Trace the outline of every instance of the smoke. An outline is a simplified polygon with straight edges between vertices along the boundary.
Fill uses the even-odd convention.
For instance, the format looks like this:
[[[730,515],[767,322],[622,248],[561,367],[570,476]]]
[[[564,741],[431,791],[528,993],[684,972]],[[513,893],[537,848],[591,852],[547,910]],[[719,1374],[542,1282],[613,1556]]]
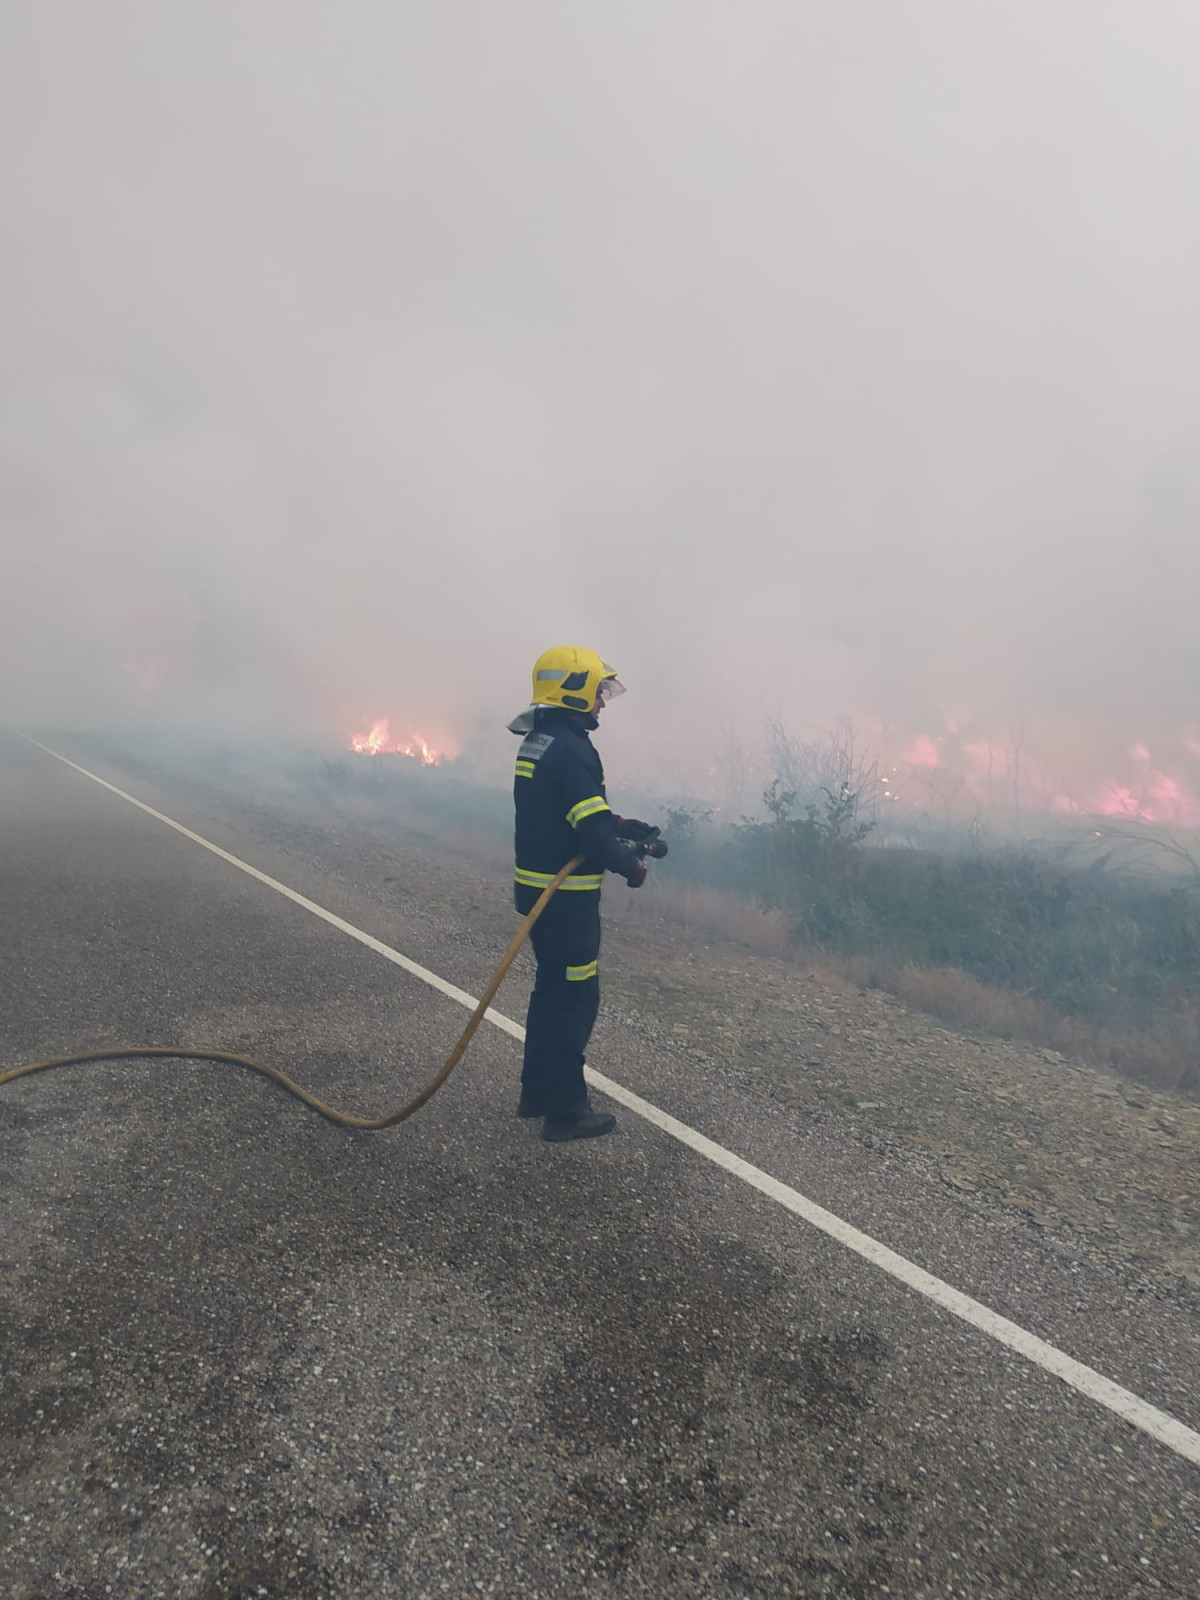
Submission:
[[[610,767],[675,784],[706,784],[732,741],[760,742],[767,717],[807,730],[844,715],[888,758],[915,747],[980,786],[987,748],[993,792],[1018,751],[1037,804],[1086,803],[1107,783],[1195,783],[1200,660],[1193,610],[1200,590],[1200,198],[1189,153],[1200,143],[1200,16],[1189,0],[1135,8],[1109,0],[979,7],[858,0],[834,7],[663,0],[394,8],[380,1],[220,0],[183,8],[136,0],[15,0],[0,23],[0,170],[6,231],[0,282],[0,715],[17,722],[124,723],[137,719],[341,743],[379,717],[438,746],[509,760],[503,722],[525,702],[530,661],[549,643],[587,642],[617,664],[631,689],[604,727]]]

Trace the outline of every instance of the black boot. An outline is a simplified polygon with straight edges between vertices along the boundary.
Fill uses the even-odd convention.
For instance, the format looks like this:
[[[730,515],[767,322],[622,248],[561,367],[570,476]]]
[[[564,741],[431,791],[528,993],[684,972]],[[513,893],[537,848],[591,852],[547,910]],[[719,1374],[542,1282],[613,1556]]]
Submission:
[[[542,1137],[549,1142],[565,1142],[570,1140],[599,1137],[609,1133],[617,1127],[614,1113],[594,1111],[590,1106],[578,1112],[567,1116],[546,1116]]]

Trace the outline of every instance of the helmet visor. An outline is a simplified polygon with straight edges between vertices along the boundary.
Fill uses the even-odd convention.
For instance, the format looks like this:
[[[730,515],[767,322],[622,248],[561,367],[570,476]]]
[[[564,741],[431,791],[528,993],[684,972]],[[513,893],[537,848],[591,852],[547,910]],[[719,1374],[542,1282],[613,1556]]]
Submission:
[[[626,688],[616,676],[612,669],[605,664],[605,671],[613,675],[604,677],[598,686],[597,695],[597,702],[603,706],[626,692]]]

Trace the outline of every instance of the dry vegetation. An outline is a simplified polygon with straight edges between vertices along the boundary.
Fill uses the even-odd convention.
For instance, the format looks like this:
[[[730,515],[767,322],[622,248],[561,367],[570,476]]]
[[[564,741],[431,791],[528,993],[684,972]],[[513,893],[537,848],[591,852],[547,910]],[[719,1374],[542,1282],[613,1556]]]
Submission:
[[[717,831],[696,812],[677,807],[665,816],[673,854],[653,871],[651,889],[636,895],[609,893],[605,910],[612,925],[663,920],[702,942],[726,940],[764,957],[782,958],[831,982],[881,989],[940,1020],[998,1037],[1032,1043],[1166,1089],[1200,1092],[1200,890],[1194,877],[1166,879],[1101,863],[1082,867],[1019,850],[875,848],[850,780],[863,777],[856,767],[826,782],[846,752],[839,746],[818,773],[805,804],[779,780],[766,791],[766,818]],[[507,870],[510,798],[400,763],[390,768],[373,762],[328,764],[321,784],[336,807],[398,819],[494,870]]]
[[[954,1026],[1036,1045],[1164,1089],[1200,1093],[1200,889],[1193,874],[1174,879],[1059,863],[1016,851],[875,849],[848,781],[829,787],[836,760],[811,791],[821,799],[803,805],[778,782],[767,793],[767,819],[719,831],[685,808],[667,812],[670,859],[653,867],[650,888],[638,894],[610,891],[605,912],[612,927],[665,923],[700,944],[724,942],[766,958],[784,961],[828,983],[877,989]],[[358,758],[273,769],[268,787],[281,801],[287,794],[372,827],[401,827],[500,875],[510,866],[511,797],[401,759]],[[264,773],[255,771],[251,784],[261,792]]]
[[[661,872],[650,895],[643,898],[610,895],[605,910],[612,926],[662,920],[701,940],[729,940],[756,955],[787,960],[828,984],[879,989],[894,995],[907,1005],[940,1020],[1002,1039],[1023,1041],[1111,1069],[1159,1088],[1197,1090],[1196,1065],[1200,1060],[1200,1014],[1195,1007],[1160,1018],[1153,1030],[1066,1014],[1042,998],[986,983],[956,968],[890,961],[885,957],[832,952],[795,939],[781,910],[762,910],[750,900],[716,888],[675,884]]]

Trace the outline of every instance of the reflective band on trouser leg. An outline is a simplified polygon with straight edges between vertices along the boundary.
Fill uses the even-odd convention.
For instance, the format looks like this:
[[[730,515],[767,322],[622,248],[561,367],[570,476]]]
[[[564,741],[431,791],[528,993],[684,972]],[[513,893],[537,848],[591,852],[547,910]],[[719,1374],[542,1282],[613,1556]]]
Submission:
[[[575,891],[599,891],[602,886],[603,878],[602,874],[570,875],[560,884],[560,890]],[[543,889],[553,881],[553,874],[543,873],[517,868],[515,872],[515,882],[525,887]]]
[[[594,960],[589,963],[579,966],[566,966],[566,978],[568,982],[580,982],[598,976],[598,961]]]
[[[603,796],[593,796],[579,802],[566,813],[566,819],[573,828],[578,826],[579,822],[590,816],[610,809],[607,802]]]

